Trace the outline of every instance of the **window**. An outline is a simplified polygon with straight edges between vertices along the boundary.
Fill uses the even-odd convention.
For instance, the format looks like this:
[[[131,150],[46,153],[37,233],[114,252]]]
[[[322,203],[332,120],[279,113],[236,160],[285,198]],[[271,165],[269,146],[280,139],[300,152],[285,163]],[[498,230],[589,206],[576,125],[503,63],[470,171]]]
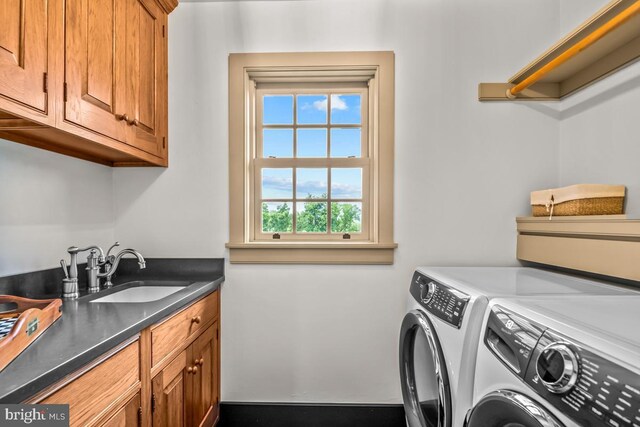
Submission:
[[[319,85],[312,89],[295,89],[290,85],[285,89],[256,89],[256,152],[251,171],[255,182],[254,201],[254,240],[369,240],[370,164],[367,123],[368,109],[367,90],[358,86],[337,88]]]
[[[259,54],[234,54],[230,56],[230,242],[230,262],[343,263],[393,263],[393,238],[393,52],[358,52],[349,53]]]

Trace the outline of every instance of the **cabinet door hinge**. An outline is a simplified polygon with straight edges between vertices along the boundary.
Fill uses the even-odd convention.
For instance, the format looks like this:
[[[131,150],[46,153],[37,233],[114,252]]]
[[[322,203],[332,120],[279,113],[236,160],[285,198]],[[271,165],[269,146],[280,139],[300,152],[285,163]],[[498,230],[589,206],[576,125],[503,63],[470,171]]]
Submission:
[[[166,137],[163,137],[162,144],[162,148],[165,149],[166,149]]]
[[[67,83],[65,82],[63,86],[63,98],[64,102],[67,102]]]
[[[139,407],[138,410],[137,415],[138,413],[138,426],[142,426],[142,407]]]
[[[156,406],[156,397],[155,393],[152,393],[151,402],[151,411],[154,412],[155,412]]]
[[[43,74],[43,91],[45,94],[48,93],[48,74],[49,73],[45,72]]]
[[[162,28],[162,35],[164,39],[165,36],[165,25],[163,25]]]
[[[216,329],[216,339],[219,339],[219,329]]]

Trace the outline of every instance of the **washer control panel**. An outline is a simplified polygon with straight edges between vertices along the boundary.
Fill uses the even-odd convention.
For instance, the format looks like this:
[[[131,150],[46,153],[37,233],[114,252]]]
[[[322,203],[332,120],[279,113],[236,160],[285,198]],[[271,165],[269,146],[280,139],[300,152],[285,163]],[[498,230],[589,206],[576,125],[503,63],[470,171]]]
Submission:
[[[585,346],[548,329],[539,340],[525,376],[525,382],[535,389],[545,399],[581,425],[602,425],[615,427],[640,426],[640,374],[631,371],[601,356]]]
[[[521,377],[524,377],[528,365],[532,354],[537,344],[545,329],[544,327],[496,304],[491,310],[488,317],[484,340],[485,344],[508,368]]]
[[[457,328],[461,327],[463,316],[470,297],[456,289],[436,281],[416,271],[411,282],[410,291],[411,295],[430,313],[451,325]]]

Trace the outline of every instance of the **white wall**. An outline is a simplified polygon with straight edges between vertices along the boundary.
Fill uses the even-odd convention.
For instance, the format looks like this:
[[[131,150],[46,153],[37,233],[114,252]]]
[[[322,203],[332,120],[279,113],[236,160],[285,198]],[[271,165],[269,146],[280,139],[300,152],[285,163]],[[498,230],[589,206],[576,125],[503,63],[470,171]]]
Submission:
[[[66,250],[70,245],[103,244],[113,241],[114,223],[112,176],[111,168],[68,157],[0,139],[0,276],[56,267],[61,258],[68,258]]]
[[[397,338],[412,269],[422,264],[515,264],[515,216],[528,213],[528,191],[557,184],[557,119],[525,105],[512,103],[481,104],[477,100],[477,84],[482,81],[502,81],[559,37],[557,1],[547,0],[506,1],[502,0],[316,0],[304,1],[182,3],[170,17],[170,169],[161,172],[155,169],[119,169],[114,172],[116,236],[149,256],[226,256],[224,245],[228,238],[227,57],[230,52],[363,50],[394,50],[396,54],[396,113],[395,234],[399,245],[394,266],[229,266],[222,298],[222,399],[226,401],[335,402],[401,402],[397,364]]]
[[[569,185],[579,183],[596,183],[623,184],[627,186],[627,215],[634,217],[640,216],[640,168],[637,163],[640,158],[640,122],[638,114],[640,102],[640,61],[612,75],[562,102],[560,128],[560,157],[559,170],[560,185]],[[566,30],[576,25],[573,16],[585,18],[603,5],[603,0],[562,0],[562,20],[567,22]]]

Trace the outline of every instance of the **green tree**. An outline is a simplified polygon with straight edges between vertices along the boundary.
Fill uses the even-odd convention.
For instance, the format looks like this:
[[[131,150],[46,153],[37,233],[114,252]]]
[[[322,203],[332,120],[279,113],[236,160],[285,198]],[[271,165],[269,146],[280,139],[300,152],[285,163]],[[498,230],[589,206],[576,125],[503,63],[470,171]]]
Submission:
[[[332,221],[331,228],[331,232],[344,233],[352,233],[361,231],[361,209],[357,204],[333,202],[331,208]]]
[[[289,205],[285,203],[278,205],[274,211],[270,211],[267,203],[262,203],[263,230],[265,232],[292,232],[292,213]]]
[[[296,221],[296,229],[300,232],[327,232],[327,202],[305,202],[303,211],[298,212]]]
[[[335,233],[352,233],[361,231],[361,209],[357,204],[333,202],[331,205],[331,214],[332,218],[331,231]],[[322,233],[327,231],[327,202],[314,202],[310,201],[303,204],[303,209],[297,213],[296,226],[296,232],[318,232]],[[290,206],[286,202],[276,206],[275,210],[269,210],[269,205],[266,203],[262,203],[262,210],[263,232],[291,232],[293,227],[293,218]],[[326,200],[326,193],[319,197]],[[313,198],[310,194],[307,199]]]

